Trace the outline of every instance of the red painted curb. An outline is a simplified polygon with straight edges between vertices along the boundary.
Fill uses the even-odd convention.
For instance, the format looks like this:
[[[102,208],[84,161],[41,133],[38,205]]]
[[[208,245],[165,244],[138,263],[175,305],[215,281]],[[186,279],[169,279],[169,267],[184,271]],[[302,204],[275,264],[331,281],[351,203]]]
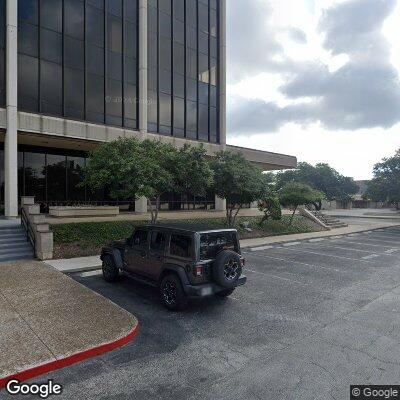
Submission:
[[[16,379],[19,381],[25,381],[33,378],[77,363],[97,356],[109,352],[125,345],[132,341],[139,333],[139,322],[128,335],[113,342],[109,343],[71,355],[65,358],[53,361],[9,376],[4,378],[0,378],[0,390],[5,388],[8,382],[12,379]]]

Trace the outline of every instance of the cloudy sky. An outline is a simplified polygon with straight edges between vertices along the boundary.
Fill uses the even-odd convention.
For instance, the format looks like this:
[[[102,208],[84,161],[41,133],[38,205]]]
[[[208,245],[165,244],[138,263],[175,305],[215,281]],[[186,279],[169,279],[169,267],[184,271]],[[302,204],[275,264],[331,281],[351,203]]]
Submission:
[[[400,145],[400,43],[399,36],[400,14],[400,0],[227,0],[227,41],[228,143],[236,145],[295,155],[299,161],[318,162],[327,162],[342,173],[357,179],[371,178],[373,165],[383,157],[392,155]]]

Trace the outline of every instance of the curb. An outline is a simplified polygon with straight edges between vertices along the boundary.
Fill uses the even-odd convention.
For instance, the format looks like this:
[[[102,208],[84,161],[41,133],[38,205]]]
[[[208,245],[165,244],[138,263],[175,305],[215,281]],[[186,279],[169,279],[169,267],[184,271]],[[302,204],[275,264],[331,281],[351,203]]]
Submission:
[[[0,379],[0,390],[5,388],[8,382],[12,379],[16,379],[19,381],[25,381],[41,375],[61,369],[94,357],[110,352],[127,344],[135,339],[139,332],[139,323],[137,323],[130,333],[122,338],[115,341],[98,346],[72,355],[67,357],[34,367]]]

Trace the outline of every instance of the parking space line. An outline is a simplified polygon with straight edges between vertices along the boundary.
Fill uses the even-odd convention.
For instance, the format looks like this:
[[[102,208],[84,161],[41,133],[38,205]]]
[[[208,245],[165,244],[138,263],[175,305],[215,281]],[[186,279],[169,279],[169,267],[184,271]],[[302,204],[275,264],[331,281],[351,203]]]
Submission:
[[[335,248],[338,249],[351,251],[368,253],[372,253],[378,255],[388,256],[392,256],[392,254],[380,253],[372,251],[366,250],[356,249],[352,248],[348,248],[339,246],[331,245],[320,245],[319,247]]]
[[[252,270],[247,268],[245,268],[245,270],[256,274],[260,274],[266,276],[275,278],[281,280],[287,281],[293,283],[299,284],[304,286],[308,286],[310,284],[308,284],[294,280],[288,278],[284,278],[273,274],[265,273],[257,271]]]
[[[383,248],[381,247],[393,249],[393,246],[388,246],[377,244],[364,243],[352,241],[343,240],[339,239],[335,240],[337,241],[346,243],[350,243],[362,245],[367,245],[369,246]],[[396,249],[399,249],[400,251],[400,247]]]
[[[271,245],[267,246],[263,246],[250,248],[250,250],[251,252],[265,250],[269,249],[274,248],[274,246],[270,246]]]
[[[400,235],[394,235],[378,233],[377,235],[376,233],[372,236],[380,238],[385,238],[386,240],[386,238],[394,240],[398,240],[400,239]]]
[[[370,259],[375,258],[380,256],[377,254],[371,254],[363,257],[361,258],[365,259]]]
[[[369,241],[373,241],[387,243],[387,244],[390,243],[399,243],[399,241],[390,241],[381,239],[377,239],[370,237],[366,238],[362,238],[362,240]],[[365,242],[364,244],[366,244]]]
[[[95,270],[79,273],[81,274],[77,274],[81,277],[86,277],[97,276],[102,274],[102,270],[100,269],[96,270]]]
[[[331,271],[333,271],[341,273],[345,273],[346,271],[339,270],[334,268],[331,268],[313,264],[311,264],[303,262],[291,260],[287,260],[282,258],[270,256],[263,254],[262,257],[281,261],[289,263],[293,263],[302,265],[319,269],[323,269]]]
[[[344,259],[361,262],[369,262],[369,261],[361,259],[352,258],[343,256],[340,256],[323,253],[316,252],[303,250],[287,248],[285,249],[281,248],[279,248],[283,250],[294,251],[305,253],[313,254],[322,256],[329,257]]]

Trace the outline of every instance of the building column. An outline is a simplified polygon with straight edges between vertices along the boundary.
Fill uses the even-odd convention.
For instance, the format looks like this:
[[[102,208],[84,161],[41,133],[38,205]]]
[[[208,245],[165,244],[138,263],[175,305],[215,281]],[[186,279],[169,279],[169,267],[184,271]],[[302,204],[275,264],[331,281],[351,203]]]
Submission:
[[[147,133],[147,104],[148,100],[147,89],[147,72],[148,68],[147,63],[147,0],[139,0],[139,129],[141,133]]]
[[[4,161],[5,183],[5,218],[16,218],[18,215],[18,177],[17,173],[18,163],[17,136],[18,123],[17,114],[17,48],[18,0],[7,0],[6,5],[6,110],[7,126],[4,147]]]
[[[219,125],[220,143],[224,149],[226,142],[226,0],[220,0],[219,5],[220,9],[219,30],[219,88]]]
[[[223,199],[215,195],[215,211],[226,211],[226,199]]]
[[[147,199],[146,197],[139,197],[135,202],[135,212],[140,213],[146,213],[148,212],[148,208]]]

